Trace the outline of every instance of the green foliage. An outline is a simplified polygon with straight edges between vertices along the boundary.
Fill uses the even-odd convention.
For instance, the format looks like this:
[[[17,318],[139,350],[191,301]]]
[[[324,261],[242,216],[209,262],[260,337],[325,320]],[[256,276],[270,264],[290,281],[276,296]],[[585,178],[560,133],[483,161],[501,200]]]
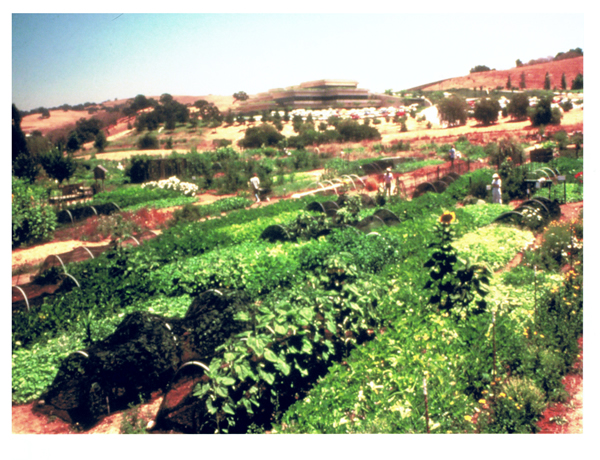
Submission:
[[[25,136],[20,127],[21,121],[21,116],[16,106],[12,103],[12,173],[14,176],[26,179],[29,183],[33,183],[39,172],[39,166],[37,165],[36,156],[30,152]]]
[[[50,207],[46,206],[47,194],[43,188],[32,185],[25,179],[13,178],[12,183],[12,247],[14,248],[26,243],[39,242],[49,240],[53,237],[56,224],[56,216]]]
[[[583,90],[583,75],[579,72],[573,80],[572,79],[571,89],[574,90]]]
[[[219,122],[223,120],[223,116],[218,108],[214,104],[209,102],[205,100],[198,100],[193,103],[194,107],[198,108],[198,115],[206,122],[215,121]]]
[[[532,252],[528,252],[525,256],[525,261],[530,265],[535,265],[541,269],[548,270],[557,270],[564,265],[577,259],[583,255],[582,250],[583,246],[582,239],[583,234],[582,227],[582,222],[573,222],[561,223],[553,222],[549,224],[543,234],[542,244],[538,250]]]
[[[358,123],[356,120],[346,119],[338,123],[336,129],[339,133],[340,137],[343,142],[359,142],[363,140],[380,140],[381,136],[378,130],[374,127]]]
[[[498,101],[490,98],[485,98],[478,101],[474,109],[474,118],[484,125],[489,125],[493,123],[497,122],[499,113],[501,109],[500,105]]]
[[[237,142],[242,148],[259,148],[263,146],[276,146],[285,137],[273,126],[267,123],[263,123],[256,127],[251,127],[246,130],[244,138]]]
[[[472,263],[477,263],[486,264],[491,270],[495,271],[500,269],[513,259],[518,253],[534,242],[534,238],[533,233],[529,230],[523,230],[513,227],[491,224],[469,233],[456,240],[454,244],[457,254],[467,259]]]
[[[552,88],[551,84],[551,80],[548,72],[546,72],[544,82],[544,88],[545,90],[549,90]]]
[[[100,130],[96,136],[95,139],[94,143],[94,147],[99,151],[97,152],[104,152],[105,148],[107,147],[109,143],[106,138],[104,131]]]
[[[468,105],[462,97],[456,95],[452,95],[441,100],[437,105],[438,112],[439,112],[441,121],[448,123],[449,126],[460,125],[464,125],[467,119]]]
[[[250,98],[249,97],[244,91],[240,91],[233,94],[234,99],[241,101],[244,101]]]
[[[511,136],[507,136],[499,140],[498,144],[492,143],[486,145],[485,150],[489,158],[490,164],[501,166],[503,163],[507,163],[505,166],[512,169],[515,165],[522,164],[525,158],[525,152],[523,147],[515,137]],[[501,174],[503,179],[506,177]]]
[[[120,433],[123,434],[147,434],[148,432],[146,427],[148,422],[141,415],[141,409],[140,405],[135,406],[130,402],[129,409],[124,412],[121,420]]]
[[[141,150],[158,149],[159,145],[158,139],[150,133],[147,133],[139,138],[136,145],[137,149]]]
[[[528,115],[529,103],[529,96],[525,93],[517,93],[511,100],[507,106],[507,112],[513,119],[518,120],[522,120],[526,119]]]
[[[471,68],[469,73],[484,72],[492,70],[488,67],[484,65],[478,65],[473,68]]]
[[[55,375],[61,358],[82,347],[87,334],[94,341],[107,337],[128,311],[148,311],[167,316],[184,316],[192,296],[207,289],[237,289],[253,299],[246,310],[238,312],[238,319],[247,323],[246,331],[225,341],[210,365],[209,379],[195,388],[206,410],[204,431],[248,432],[274,428],[275,432],[350,433],[439,433],[470,433],[478,428],[473,422],[479,398],[505,377],[506,367],[556,395],[541,394],[543,398],[558,397],[558,374],[569,366],[576,353],[573,343],[582,328],[582,304],[573,305],[573,299],[581,299],[582,280],[579,274],[551,295],[550,275],[524,266],[490,280],[486,311],[456,321],[457,316],[424,308],[430,298],[422,290],[431,272],[422,268],[433,255],[426,248],[437,241],[432,229],[443,209],[450,209],[468,193],[469,180],[491,175],[485,168],[458,178],[443,194],[427,194],[413,200],[388,203],[389,209],[401,218],[400,225],[378,228],[378,235],[365,235],[350,228],[311,240],[276,244],[256,240],[267,226],[298,221],[309,201],[331,199],[322,197],[280,201],[269,206],[233,211],[222,217],[188,224],[182,222],[140,246],[117,249],[95,259],[68,266],[69,272],[80,281],[82,289],[50,297],[31,315],[13,316],[13,402],[25,402],[39,396]],[[484,205],[455,208],[460,225],[452,225],[455,235],[447,247],[457,258],[465,253],[498,267],[517,249],[519,237],[528,232],[488,225],[508,207],[501,205]],[[509,415],[490,421],[490,433],[533,425],[536,412],[531,410],[508,426]],[[197,154],[215,161],[238,161],[225,149],[217,154]],[[462,269],[468,278],[467,265],[458,261],[451,267],[454,278]],[[293,156],[269,161],[283,161],[276,168],[292,166]],[[540,314],[533,329],[536,286]],[[428,390],[428,425],[425,418],[424,379]],[[307,153],[294,152],[302,162],[312,161]],[[461,243],[481,239],[479,247]],[[577,169],[581,162],[560,166]],[[496,311],[495,328],[490,327]]]
[[[529,109],[529,116],[532,126],[541,126],[550,124],[557,125],[561,122],[562,115],[559,109],[550,107],[553,99],[549,96],[541,98],[536,106]]]
[[[76,123],[75,133],[81,144],[95,140],[97,135],[102,131],[102,122],[98,119],[93,117],[91,118],[80,118]]]
[[[429,246],[433,251],[429,260],[424,264],[424,268],[429,269],[429,279],[423,289],[432,291],[428,303],[440,311],[449,313],[464,319],[468,313],[477,314],[484,313],[487,305],[484,298],[487,293],[484,288],[483,284],[489,284],[489,278],[491,271],[483,265],[472,265],[459,260],[456,249],[452,245],[454,234],[450,224],[455,218],[455,213],[444,213],[434,228],[435,240]],[[476,302],[476,307],[472,306],[472,302]]]
[[[530,378],[509,377],[499,388],[500,392],[494,401],[493,410],[490,414],[481,414],[479,421],[479,427],[482,433],[536,433],[540,430],[536,423],[540,418],[546,406],[544,394]]]
[[[60,184],[64,180],[69,180],[75,172],[77,165],[71,155],[66,156],[56,148],[40,156],[40,161],[42,166],[46,172],[50,177],[59,181]]]
[[[237,209],[241,209],[250,206],[253,202],[247,198],[239,197],[234,197],[230,198],[225,198],[208,205],[200,206],[195,206],[191,204],[186,204],[180,209],[174,211],[172,222],[169,224],[173,226],[186,222],[190,222],[197,221],[203,217],[220,215],[221,213]]]

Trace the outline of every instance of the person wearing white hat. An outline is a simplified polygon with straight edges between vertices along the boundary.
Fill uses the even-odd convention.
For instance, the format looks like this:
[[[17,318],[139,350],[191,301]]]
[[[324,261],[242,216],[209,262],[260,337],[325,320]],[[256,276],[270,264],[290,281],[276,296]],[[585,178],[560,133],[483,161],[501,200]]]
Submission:
[[[500,177],[497,173],[494,173],[492,177],[493,179],[491,184],[492,188],[492,193],[493,203],[497,203],[502,204],[502,196],[501,187],[502,183]]]
[[[257,173],[254,173],[251,179],[250,180],[250,184],[257,203],[261,201],[259,197],[260,187],[260,181]]]
[[[385,189],[385,193],[387,196],[391,196],[391,187],[392,183],[393,175],[391,171],[391,167],[388,167],[384,176]]]

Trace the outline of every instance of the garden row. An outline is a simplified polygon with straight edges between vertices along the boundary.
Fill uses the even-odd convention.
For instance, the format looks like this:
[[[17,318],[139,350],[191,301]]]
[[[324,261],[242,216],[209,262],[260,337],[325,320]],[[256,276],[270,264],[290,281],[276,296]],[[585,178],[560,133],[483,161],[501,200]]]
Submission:
[[[465,417],[473,415],[483,391],[505,375],[504,371],[492,372],[494,361],[490,339],[484,335],[491,323],[490,313],[495,311],[498,319],[498,369],[504,369],[510,355],[531,357],[529,338],[521,339],[523,325],[534,326],[527,312],[536,309],[528,295],[532,283],[520,285],[524,297],[500,301],[493,296],[511,283],[494,279],[491,306],[480,315],[443,315],[429,307],[422,290],[428,275],[422,268],[428,257],[427,245],[434,242],[433,226],[444,209],[450,209],[467,194],[469,177],[483,177],[483,170],[454,182],[443,195],[426,195],[409,202],[389,203],[388,208],[401,218],[400,226],[380,229],[379,236],[369,236],[347,229],[316,240],[275,244],[256,240],[267,225],[292,222],[307,203],[280,203],[264,208],[234,212],[221,219],[177,227],[139,248],[124,249],[77,267],[85,281],[80,292],[69,293],[42,307],[36,315],[15,319],[13,329],[13,401],[34,398],[52,381],[61,358],[81,347],[86,336],[96,341],[109,335],[126,312],[151,309],[166,316],[179,316],[192,297],[211,289],[243,291],[255,306],[239,312],[237,320],[248,323],[248,331],[223,343],[221,355],[208,364],[209,387],[200,386],[197,393],[206,413],[201,431],[242,430],[249,423],[248,410],[271,407],[278,417],[321,376],[329,382],[341,373],[346,376],[330,388],[334,397],[307,397],[280,419],[294,430],[326,432],[353,431],[423,432],[428,418],[435,429],[469,431],[474,427]],[[478,254],[482,261],[502,266],[532,238],[530,233],[487,225],[508,208],[502,205],[456,207],[456,237],[468,238],[479,229],[490,228],[495,244],[478,251],[466,250],[471,256]],[[430,397],[429,415],[425,418],[422,393],[418,391],[426,370],[433,376],[427,380]],[[538,275],[546,293],[559,283],[549,275]],[[571,332],[576,315],[561,326]],[[71,343],[56,356],[57,343]],[[312,391],[318,394],[329,386],[319,383]],[[326,415],[316,403],[332,405]],[[337,362],[343,358],[359,375]],[[36,368],[35,379],[22,378]],[[525,269],[525,277],[530,281],[532,269]],[[536,343],[538,354],[547,347]],[[524,366],[520,372],[530,377]]]

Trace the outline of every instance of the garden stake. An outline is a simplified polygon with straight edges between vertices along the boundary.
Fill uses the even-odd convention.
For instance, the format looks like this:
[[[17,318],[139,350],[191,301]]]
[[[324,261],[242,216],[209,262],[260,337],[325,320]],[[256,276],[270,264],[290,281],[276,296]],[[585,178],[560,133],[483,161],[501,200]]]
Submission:
[[[494,377],[495,379],[497,375],[496,354],[496,342],[495,321],[495,313],[493,310],[492,315],[493,315],[492,320],[492,329],[493,337],[492,335],[493,341],[493,371]]]
[[[537,322],[537,266],[534,265],[534,326]]]
[[[429,426],[428,405],[427,386],[426,380],[426,378],[424,375],[423,380],[423,389],[425,400],[425,409],[426,427],[426,431],[428,434],[430,433]]]

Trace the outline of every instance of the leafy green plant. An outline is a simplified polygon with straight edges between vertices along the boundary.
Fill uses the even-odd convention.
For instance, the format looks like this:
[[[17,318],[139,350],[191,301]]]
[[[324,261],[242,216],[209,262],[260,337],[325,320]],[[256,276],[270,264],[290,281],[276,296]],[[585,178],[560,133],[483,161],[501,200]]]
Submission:
[[[148,421],[143,417],[141,413],[141,409],[140,405],[134,405],[130,403],[129,405],[129,409],[123,412],[121,420],[120,431],[121,434],[148,434],[147,427]]]
[[[26,180],[13,177],[12,188],[12,243],[13,249],[23,244],[48,240],[53,237],[56,224],[56,216],[50,207],[45,205],[47,195],[44,189],[32,185]]]
[[[454,242],[454,246],[459,254],[475,263],[479,262],[486,264],[492,270],[497,270],[505,266],[508,262],[514,258],[519,251],[523,250],[535,241],[532,231],[522,230],[514,227],[504,226],[497,224],[492,224],[480,228],[475,231],[462,236]]]
[[[479,430],[484,433],[535,433],[539,431],[537,424],[546,406],[544,394],[530,378],[509,377],[499,388],[499,392],[492,404],[492,410],[479,416]]]
[[[430,305],[442,311],[465,317],[467,313],[482,314],[485,310],[487,305],[484,298],[487,293],[484,289],[484,284],[489,284],[490,270],[484,265],[472,265],[463,262],[458,259],[456,250],[452,245],[454,234],[450,224],[455,220],[455,212],[445,212],[440,218],[434,229],[435,241],[428,246],[433,249],[430,259],[424,264],[424,268],[429,268],[429,278],[423,289],[431,289],[433,292],[428,301]],[[474,300],[476,304],[474,308],[470,305]]]

